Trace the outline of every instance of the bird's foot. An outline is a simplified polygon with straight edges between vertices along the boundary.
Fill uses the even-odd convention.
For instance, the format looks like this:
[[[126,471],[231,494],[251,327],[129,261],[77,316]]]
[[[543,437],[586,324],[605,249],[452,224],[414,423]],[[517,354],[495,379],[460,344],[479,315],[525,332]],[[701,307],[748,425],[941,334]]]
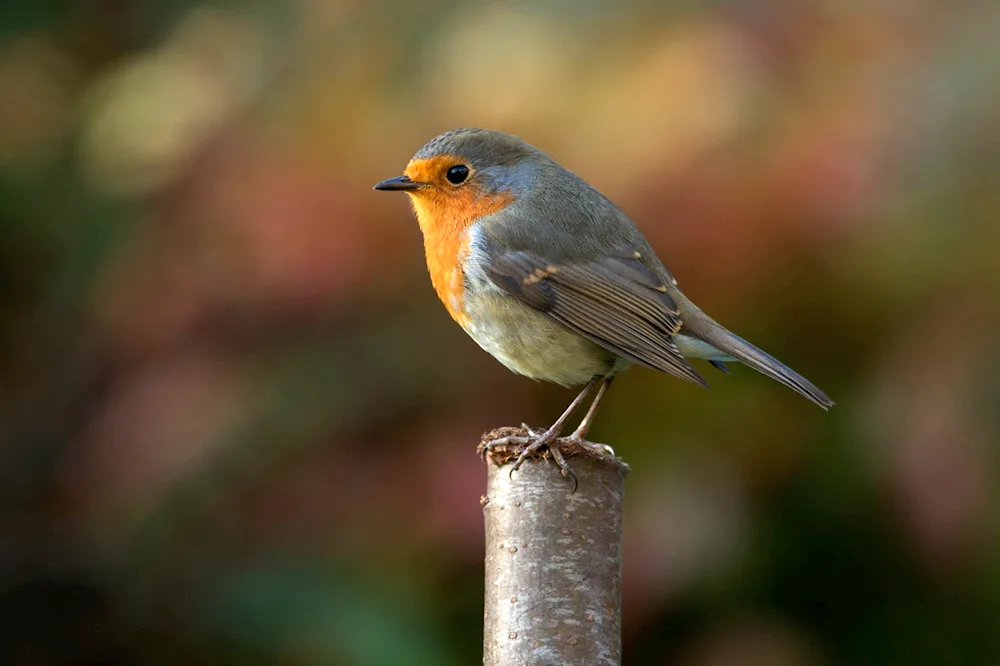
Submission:
[[[588,441],[575,432],[567,437],[558,437],[558,431],[551,428],[547,430],[534,428],[522,423],[522,429],[505,428],[488,434],[491,438],[483,442],[479,448],[485,461],[487,455],[499,451],[509,452],[510,447],[515,449],[513,453],[516,457],[510,471],[511,477],[529,457],[548,457],[539,451],[544,448],[559,468],[562,475],[574,482],[574,492],[578,484],[577,478],[566,461],[566,453],[577,454],[582,451],[596,457],[614,456],[614,450],[609,446]],[[524,431],[526,435],[512,433]]]
[[[613,448],[606,444],[598,443],[587,440],[577,433],[574,433],[566,437],[561,437],[557,439],[564,447],[576,447],[585,451],[595,457],[615,457],[615,452]]]

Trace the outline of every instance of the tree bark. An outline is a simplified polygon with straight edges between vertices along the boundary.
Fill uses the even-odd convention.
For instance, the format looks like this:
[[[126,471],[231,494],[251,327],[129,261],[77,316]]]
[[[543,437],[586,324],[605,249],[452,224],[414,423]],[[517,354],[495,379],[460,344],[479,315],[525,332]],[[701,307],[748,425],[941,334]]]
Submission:
[[[484,666],[618,666],[621,662],[621,624],[622,508],[624,481],[630,468],[612,456],[596,457],[584,450],[562,449],[579,482],[575,492],[572,480],[564,477],[550,459],[529,459],[510,478],[515,452],[494,451],[489,454],[487,495],[483,498],[486,541],[485,575]],[[484,435],[484,441],[524,431],[505,428]]]

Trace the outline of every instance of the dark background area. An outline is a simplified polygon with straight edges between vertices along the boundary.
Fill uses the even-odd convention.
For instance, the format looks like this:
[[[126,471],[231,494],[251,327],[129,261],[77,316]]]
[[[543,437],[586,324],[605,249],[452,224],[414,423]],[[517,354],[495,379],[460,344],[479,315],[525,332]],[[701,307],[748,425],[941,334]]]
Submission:
[[[618,380],[592,433],[631,463],[625,524],[624,637],[626,663],[695,666],[1000,664],[1000,320],[1000,5],[993,1],[849,3],[423,2],[156,2],[6,2],[0,23],[0,664],[248,664],[408,666],[480,663],[483,466],[473,451],[481,433],[495,426],[551,422],[573,394],[509,374],[450,322],[426,278],[420,234],[403,198],[370,191],[376,181],[397,175],[425,140],[453,126],[482,126],[520,134],[598,187],[635,219],[692,299],[725,324],[808,376],[839,403],[829,414],[745,367],[726,377],[703,365],[710,392],[640,368]]]

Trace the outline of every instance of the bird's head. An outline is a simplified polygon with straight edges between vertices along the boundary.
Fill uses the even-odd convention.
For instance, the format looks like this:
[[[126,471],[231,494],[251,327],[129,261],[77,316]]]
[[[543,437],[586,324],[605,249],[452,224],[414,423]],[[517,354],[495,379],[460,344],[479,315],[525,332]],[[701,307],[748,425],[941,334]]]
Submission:
[[[545,154],[515,136],[483,129],[457,129],[439,135],[423,146],[412,158],[401,176],[380,182],[373,187],[377,190],[406,192],[409,196],[424,233],[441,226],[464,228],[481,217],[501,210],[514,202],[524,193],[530,190],[536,176],[538,164],[547,159]]]

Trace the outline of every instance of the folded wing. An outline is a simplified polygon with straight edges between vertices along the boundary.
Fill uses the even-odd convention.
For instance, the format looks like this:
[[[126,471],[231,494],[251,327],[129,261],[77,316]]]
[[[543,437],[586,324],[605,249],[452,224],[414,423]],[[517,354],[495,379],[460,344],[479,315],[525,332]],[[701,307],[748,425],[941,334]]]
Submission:
[[[515,251],[492,256],[487,272],[490,280],[505,292],[614,353],[633,362],[674,375],[705,387],[707,383],[683,357],[672,338],[682,327],[677,306],[658,277],[640,261],[639,255],[606,258],[582,263],[557,263],[531,252]]]

